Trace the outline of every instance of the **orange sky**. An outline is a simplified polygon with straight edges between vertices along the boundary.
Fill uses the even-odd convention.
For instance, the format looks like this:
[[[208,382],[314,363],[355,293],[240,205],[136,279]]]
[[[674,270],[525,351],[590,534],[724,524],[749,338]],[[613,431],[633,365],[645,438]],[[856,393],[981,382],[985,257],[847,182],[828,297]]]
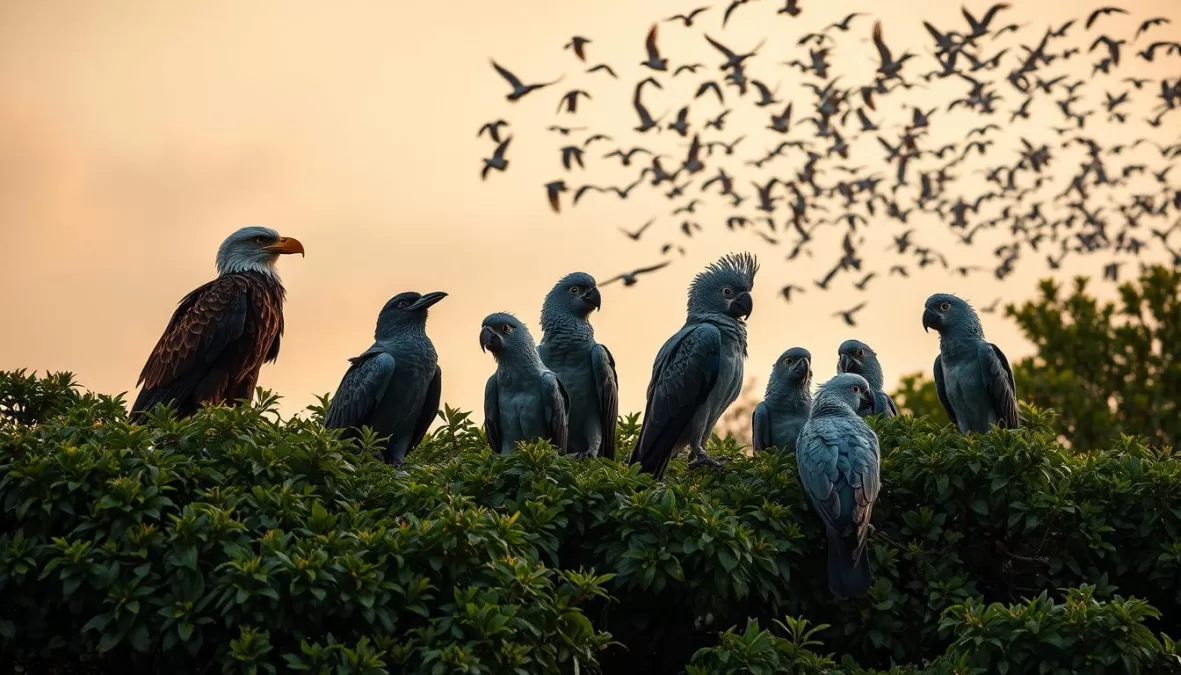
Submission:
[[[629,102],[648,25],[695,3],[619,0],[595,2],[437,2],[257,0],[46,2],[0,3],[0,289],[0,368],[71,369],[92,390],[128,391],[179,298],[212,276],[215,248],[228,233],[242,225],[265,224],[303,241],[308,257],[279,261],[288,294],[286,335],[278,363],[264,368],[261,383],[282,393],[289,413],[336,387],[350,357],[369,346],[377,309],[396,292],[445,290],[451,295],[433,310],[429,326],[444,372],[444,401],[477,410],[494,361],[478,349],[479,321],[491,311],[513,310],[540,338],[537,319],[541,298],[557,278],[575,269],[605,277],[658,260],[660,243],[679,240],[677,221],[665,217],[639,245],[616,232],[672,210],[655,190],[628,200],[592,199],[558,216],[550,212],[540,185],[559,176],[576,186],[584,180],[557,167],[557,139],[543,130],[548,123],[586,124],[623,140],[635,122]],[[882,277],[861,295],[845,279],[826,295],[813,288],[789,306],[776,295],[788,280],[808,286],[834,261],[840,230],[810,258],[784,262],[785,250],[721,226],[724,210],[699,214],[706,231],[687,242],[689,255],[632,288],[607,287],[595,329],[619,362],[622,411],[639,410],[656,349],[683,322],[685,286],[702,265],[729,251],[747,249],[760,255],[748,372],[762,379],[774,357],[791,345],[811,348],[818,380],[834,371],[836,346],[849,336],[864,339],[881,353],[889,379],[930,366],[938,341],[920,330],[921,303],[931,291],[953,291],[985,305],[999,295],[1026,297],[1045,270],[1042,257],[1029,257],[1003,285],[987,274],[965,280],[933,267],[906,280]],[[894,48],[930,51],[920,18],[963,30],[958,5],[942,0],[803,3],[799,19],[776,17],[772,0],[744,7],[722,32],[717,7],[700,19],[711,35],[742,49],[769,35],[762,72],[795,93],[802,76],[777,62],[806,54],[794,41],[850,12],[874,7]],[[1019,1],[995,23],[1029,23],[1023,35],[996,43],[1035,42],[1045,26],[1079,15],[1077,0]],[[1163,14],[1174,23],[1154,29],[1153,39],[1181,39],[1181,4],[1171,0],[1122,1],[1132,16],[1106,18],[1103,27],[1130,38],[1140,19]],[[508,117],[516,133],[509,172],[479,181],[480,160],[492,147],[474,135],[483,121]],[[702,60],[710,70],[721,60],[695,32],[662,23],[661,46],[674,63]],[[568,72],[563,84],[509,105],[488,56],[535,82]],[[1092,105],[1124,75],[1181,77],[1181,57],[1160,57],[1151,65],[1127,55],[1120,75],[1082,91]],[[1020,97],[1002,82],[999,119],[934,117],[931,142],[961,139],[972,124],[1005,122]],[[992,264],[992,243],[969,250],[942,236],[946,227],[933,218],[916,221],[921,234],[962,264]],[[872,71],[868,19],[843,36],[835,70]],[[589,78],[563,45],[575,32],[592,38],[590,61],[612,63],[624,80]],[[776,142],[753,125],[766,123],[763,111],[732,119],[726,138],[747,133],[747,151]],[[985,330],[1013,359],[1029,353],[1013,326],[989,314]],[[577,116],[553,115],[558,96],[576,85],[596,95]],[[897,223],[872,225],[863,255],[889,265],[882,251]],[[1103,141],[1130,142],[1146,125],[1117,128],[1092,119],[1087,129]],[[883,116],[900,101],[946,106],[949,90],[933,88],[892,99]],[[1019,134],[1056,144],[1048,127],[1061,121],[1050,108]],[[871,301],[854,330],[828,315],[863,299]],[[1162,143],[1181,138],[1181,113],[1150,133]],[[627,139],[678,152],[681,140],[668,133]],[[849,162],[870,165],[890,177],[877,147]],[[1067,264],[1071,272],[1096,273],[1107,256]],[[681,105],[670,90],[650,103],[654,114]],[[1095,57],[1083,54],[1071,66],[1085,78]],[[587,178],[612,180],[622,175],[593,168]],[[908,72],[913,80],[933,62],[926,56]],[[1075,169],[1073,160],[1055,166],[1060,177]],[[787,176],[799,163],[787,162],[778,169]],[[810,98],[797,98],[797,118]],[[807,137],[802,125],[789,138]]]

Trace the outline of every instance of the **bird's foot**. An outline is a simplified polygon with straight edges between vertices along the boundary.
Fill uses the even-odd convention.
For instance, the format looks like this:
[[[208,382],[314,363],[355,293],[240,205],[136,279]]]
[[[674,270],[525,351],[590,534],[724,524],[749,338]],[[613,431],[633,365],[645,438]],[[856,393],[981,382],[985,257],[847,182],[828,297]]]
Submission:
[[[701,467],[707,467],[715,469],[723,469],[723,463],[711,457],[703,451],[699,451],[696,455],[688,464],[688,468],[691,470]]]
[[[594,458],[596,455],[588,451],[584,451],[580,452],[577,452],[572,455],[575,459],[583,459]]]

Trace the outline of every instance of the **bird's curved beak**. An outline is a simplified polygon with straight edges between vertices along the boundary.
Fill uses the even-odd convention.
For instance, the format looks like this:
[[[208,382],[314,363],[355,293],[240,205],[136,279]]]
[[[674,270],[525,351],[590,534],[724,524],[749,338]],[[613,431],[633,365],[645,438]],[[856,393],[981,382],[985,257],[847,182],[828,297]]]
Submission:
[[[929,309],[925,309],[923,316],[923,326],[925,331],[929,331],[932,327],[938,331],[941,325],[941,317],[935,312]]]
[[[449,295],[445,292],[431,292],[421,296],[416,302],[411,305],[408,309],[413,310],[423,310],[432,306]]]
[[[281,255],[299,253],[302,258],[305,254],[304,247],[300,241],[292,237],[280,237],[276,243],[268,246],[263,249],[267,253],[279,254]]]
[[[840,354],[838,362],[838,372],[843,373],[854,373],[859,374],[859,365],[855,358],[847,354]]]
[[[596,310],[601,309],[601,296],[598,287],[592,287],[583,295],[583,300]]]
[[[805,377],[810,371],[810,360],[806,358],[800,358],[793,366],[793,371]]]
[[[861,400],[863,404],[867,406],[872,410],[874,403],[874,397],[873,393],[869,390],[864,390],[861,394]]]
[[[495,355],[503,344],[502,337],[486,325],[481,329],[480,338],[481,351],[492,351]]]
[[[749,293],[743,292],[730,303],[730,315],[736,318],[748,319],[751,314],[753,309],[753,299]]]

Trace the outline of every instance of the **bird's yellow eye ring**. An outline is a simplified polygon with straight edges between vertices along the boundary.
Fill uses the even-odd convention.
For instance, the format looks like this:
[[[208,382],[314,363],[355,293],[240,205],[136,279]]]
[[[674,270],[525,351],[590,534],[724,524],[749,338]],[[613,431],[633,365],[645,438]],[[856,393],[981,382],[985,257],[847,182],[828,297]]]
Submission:
[[[581,292],[581,288],[580,287],[576,285],[577,286],[572,286],[570,289],[570,293],[573,295],[577,295]]]
[[[950,310],[951,306],[951,303],[945,302],[941,304],[941,309],[942,311],[946,311]]]

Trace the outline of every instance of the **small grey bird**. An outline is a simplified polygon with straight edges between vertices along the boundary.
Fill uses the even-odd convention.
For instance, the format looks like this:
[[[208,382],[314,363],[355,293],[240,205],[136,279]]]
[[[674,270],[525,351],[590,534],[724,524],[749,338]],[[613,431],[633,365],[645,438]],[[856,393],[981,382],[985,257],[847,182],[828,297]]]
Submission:
[[[754,309],[751,294],[758,265],[754,255],[743,253],[724,256],[695,277],[690,287],[686,324],[663,345],[656,357],[649,386],[641,433],[630,460],[641,465],[641,471],[660,479],[672,457],[687,446],[694,457],[689,466],[718,465],[705,451],[705,443],[721,415],[739,395],[743,379],[743,363],[747,354],[746,320]]]
[[[1013,372],[1006,357],[996,345],[985,340],[982,327],[977,314],[967,302],[951,294],[934,294],[928,298],[923,315],[924,330],[933,328],[940,334],[940,355],[935,359],[933,371],[937,394],[950,418],[962,432],[987,432],[992,424],[1008,428],[1016,428],[1020,425]]]
[[[857,410],[858,414],[863,417],[875,414],[883,414],[887,417],[894,417],[898,415],[898,411],[892,399],[884,390],[884,375],[876,353],[865,343],[851,339],[842,343],[838,349],[838,373],[851,373],[863,376],[869,384],[872,396],[868,404]]]
[[[441,393],[441,370],[437,364],[437,354],[425,328],[429,308],[447,296],[444,292],[427,293],[405,292],[392,297],[379,312],[372,346],[360,355],[349,359],[351,364],[332,399],[325,418],[325,427],[347,429],[346,435],[356,435],[357,427],[368,426],[380,435],[388,437],[384,457],[386,463],[401,466],[408,451],[421,442],[438,411]]]
[[[615,435],[618,413],[618,384],[614,359],[606,347],[596,342],[593,328],[588,318],[590,313],[601,308],[601,296],[594,277],[587,273],[577,272],[564,276],[545,297],[541,312],[542,339],[538,347],[538,353],[544,365],[556,374],[570,397],[567,451],[580,457],[602,456],[613,460],[615,453]]]
[[[558,377],[543,364],[527,327],[512,314],[495,312],[484,319],[480,335],[481,350],[492,352],[498,369],[487,381],[484,404],[485,414],[484,428],[490,447],[501,455],[510,453],[519,442],[548,441],[563,453],[567,450],[569,397]]]
[[[811,384],[811,353],[803,347],[793,347],[782,354],[773,366],[764,399],[755,409],[752,418],[753,449],[757,452],[773,447],[782,451],[795,452],[798,437],[809,416],[812,403]]]
[[[864,420],[855,413],[869,398],[868,384],[862,376],[849,373],[836,376],[821,386],[814,401],[810,416],[797,441],[797,461],[800,480],[814,508],[825,525],[828,547],[828,570],[830,591],[838,598],[858,597],[865,594],[872,585],[872,574],[866,551],[872,510],[880,492],[880,450],[877,436]]]

